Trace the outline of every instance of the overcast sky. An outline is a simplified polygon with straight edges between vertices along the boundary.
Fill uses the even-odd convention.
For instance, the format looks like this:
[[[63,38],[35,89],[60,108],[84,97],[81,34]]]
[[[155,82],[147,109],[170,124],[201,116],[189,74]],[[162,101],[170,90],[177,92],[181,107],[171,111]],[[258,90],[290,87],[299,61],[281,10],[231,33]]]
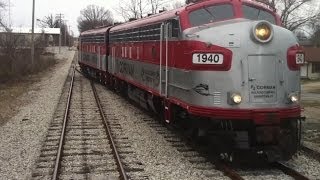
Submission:
[[[51,15],[55,16],[61,12],[65,18],[62,19],[67,20],[67,24],[71,26],[71,29],[77,37],[79,34],[77,26],[77,20],[80,15],[80,11],[89,5],[93,4],[104,7],[106,9],[110,10],[113,14],[114,19],[118,21],[123,21],[122,17],[116,15],[115,10],[119,4],[119,0],[35,0],[35,21],[36,23],[36,19],[42,19],[46,16]],[[11,23],[12,27],[31,27],[32,21],[32,0],[2,0],[5,4],[10,5],[10,15]],[[7,12],[3,12],[7,19],[9,19],[9,7],[7,7]],[[181,1],[185,1],[183,0],[168,0],[168,2]],[[36,27],[40,24],[35,23],[35,27]]]
[[[77,26],[77,19],[80,15],[80,11],[90,4],[98,5],[110,10],[113,14],[114,19],[118,21],[123,21],[122,17],[116,15],[115,10],[119,4],[119,0],[35,0],[35,19],[42,19],[46,16],[53,14],[53,16],[58,15],[56,14],[62,13],[64,17],[63,19],[67,20],[67,24],[71,26],[71,30],[73,31],[75,36],[78,36],[79,34]],[[32,0],[0,0],[9,5],[10,3],[10,15],[11,23],[12,27],[31,27],[32,17]],[[4,19],[9,19],[9,7],[7,7],[7,11],[2,14],[7,17]],[[176,1],[184,2],[184,0],[168,0],[169,3],[172,3]],[[320,0],[316,0],[317,3],[320,5]],[[37,28],[38,23],[35,23]]]
[[[77,35],[78,35],[77,23],[77,19],[80,15],[80,10],[84,9],[88,5],[92,4],[104,7],[112,11],[115,19],[121,20],[121,17],[115,16],[114,10],[118,5],[118,0],[35,0],[35,19],[42,19],[50,14],[56,15],[57,14],[62,13],[66,21],[67,19],[67,24],[71,26],[71,30]],[[12,27],[31,27],[32,21],[32,0],[2,0],[7,4],[11,4],[10,12],[11,16],[11,23]],[[7,18],[9,15],[9,10],[5,14]]]

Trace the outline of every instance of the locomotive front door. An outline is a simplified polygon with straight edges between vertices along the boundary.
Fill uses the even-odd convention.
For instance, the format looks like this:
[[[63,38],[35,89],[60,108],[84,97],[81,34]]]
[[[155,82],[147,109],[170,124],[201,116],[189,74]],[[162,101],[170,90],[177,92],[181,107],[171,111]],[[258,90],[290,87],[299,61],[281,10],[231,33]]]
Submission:
[[[277,69],[277,65],[275,56],[269,55],[254,55],[252,56],[248,56],[248,72],[249,96],[250,102],[255,103],[272,103],[276,102],[277,98]]]
[[[168,49],[169,31],[169,23],[167,22],[165,22],[161,24],[160,39],[160,57],[159,76],[159,90],[161,95],[165,97],[168,97],[168,64],[169,58],[168,54],[169,48]]]

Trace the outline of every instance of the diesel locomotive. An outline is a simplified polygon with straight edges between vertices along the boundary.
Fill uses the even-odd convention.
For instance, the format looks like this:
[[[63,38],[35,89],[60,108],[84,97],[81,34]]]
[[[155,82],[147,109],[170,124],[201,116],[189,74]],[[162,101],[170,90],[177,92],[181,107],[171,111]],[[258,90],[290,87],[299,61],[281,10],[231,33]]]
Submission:
[[[296,153],[300,145],[301,133],[301,108],[299,103],[300,93],[300,66],[304,61],[304,54],[300,47],[294,34],[282,26],[280,19],[275,10],[257,2],[248,0],[203,0],[191,3],[183,7],[153,15],[140,19],[109,27],[102,27],[86,31],[80,34],[79,57],[79,65],[84,73],[97,79],[102,83],[118,91],[134,101],[144,108],[158,114],[167,123],[171,124],[178,123],[195,136],[210,136],[221,142],[219,147],[222,152],[230,153],[235,150],[244,150],[267,157],[269,161],[288,160]]]

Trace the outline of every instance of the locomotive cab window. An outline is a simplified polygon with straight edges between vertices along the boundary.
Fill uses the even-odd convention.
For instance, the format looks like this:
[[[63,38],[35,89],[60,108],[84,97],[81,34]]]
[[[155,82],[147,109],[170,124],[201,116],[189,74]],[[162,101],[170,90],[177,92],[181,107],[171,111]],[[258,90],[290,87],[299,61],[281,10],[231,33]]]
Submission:
[[[189,18],[190,24],[192,27],[210,23],[227,19],[230,19],[234,17],[234,15],[233,6],[229,4],[219,4],[221,5],[216,5],[205,7],[202,8],[191,12],[190,14],[189,12]]]
[[[243,14],[245,19],[246,18],[252,20],[265,20],[273,24],[276,24],[276,22],[275,18],[272,13],[269,12],[261,9],[250,6],[244,5],[242,7]]]
[[[180,32],[180,28],[179,21],[177,19],[173,19],[171,20],[172,32],[172,37],[177,38],[179,37]]]

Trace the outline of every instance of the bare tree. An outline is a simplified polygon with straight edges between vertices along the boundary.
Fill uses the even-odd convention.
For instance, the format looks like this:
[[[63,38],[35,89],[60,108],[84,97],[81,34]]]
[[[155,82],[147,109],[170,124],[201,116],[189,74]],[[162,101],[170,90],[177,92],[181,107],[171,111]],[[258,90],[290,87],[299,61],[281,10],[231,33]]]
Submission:
[[[165,1],[163,0],[149,0],[149,1],[151,8],[151,12],[152,14],[156,14],[159,9],[164,5],[165,5]]]
[[[176,1],[178,2],[175,2],[171,5],[173,9],[179,8],[185,5],[185,4],[180,1]]]
[[[82,32],[86,30],[92,29],[99,26],[106,26],[111,25],[113,24],[113,20],[112,13],[108,10],[105,9],[105,8],[94,5],[90,5],[85,8],[86,9],[81,10],[80,15],[80,16],[78,19],[78,28],[80,32]]]
[[[308,39],[305,31],[300,30],[296,30],[295,33],[295,34],[299,41],[302,41]]]
[[[64,32],[64,26],[66,26],[63,22],[63,21],[56,17],[56,18],[51,14],[48,15],[41,19],[37,19],[37,21],[42,28],[61,28],[61,32]],[[55,35],[51,36],[53,37],[54,44],[58,44],[59,42],[59,35]],[[62,38],[62,42],[66,42],[63,40],[66,38],[69,39],[68,36],[65,37],[65,33],[63,33],[61,34]],[[44,39],[47,41],[49,40],[49,35],[47,35],[43,34]]]
[[[320,47],[320,28],[316,31],[315,31],[311,38],[311,41],[314,46]]]
[[[46,16],[41,20],[38,21],[41,27],[46,28],[58,28],[59,26],[59,19],[55,19],[51,13],[50,15]]]
[[[317,20],[314,20],[310,27],[312,28],[314,33],[312,35],[310,39],[313,44],[314,45],[318,47],[320,47],[320,15]]]
[[[167,5],[168,5],[168,1],[164,0],[120,0],[119,3],[119,7],[116,9],[114,10],[117,11],[122,16],[125,21],[127,21],[131,19],[137,19],[142,18],[149,14],[155,14],[159,11],[158,10]]]
[[[269,5],[269,6],[279,10],[282,23],[283,23],[284,27],[292,31],[294,31],[302,27],[307,25],[311,22],[315,20],[320,14],[320,9],[316,6],[317,0],[256,0],[258,1],[265,4]]]
[[[18,47],[17,49],[19,37],[17,36],[13,33],[9,31],[1,34],[0,35],[0,45],[1,53],[3,53],[7,59],[8,63],[6,64],[10,66],[10,72],[14,72],[15,66],[16,57],[17,53],[16,54]]]
[[[198,1],[202,1],[200,0],[185,0],[185,4],[196,3]]]
[[[5,10],[6,4],[2,1],[0,1],[0,27],[5,28],[6,31],[10,31],[10,30],[5,24],[3,20],[3,16],[2,12]]]
[[[146,9],[147,5],[147,2],[143,0],[120,0],[119,3],[119,8],[115,9],[121,15],[125,21],[127,21],[131,19],[138,19],[143,17],[143,15],[147,13]]]

